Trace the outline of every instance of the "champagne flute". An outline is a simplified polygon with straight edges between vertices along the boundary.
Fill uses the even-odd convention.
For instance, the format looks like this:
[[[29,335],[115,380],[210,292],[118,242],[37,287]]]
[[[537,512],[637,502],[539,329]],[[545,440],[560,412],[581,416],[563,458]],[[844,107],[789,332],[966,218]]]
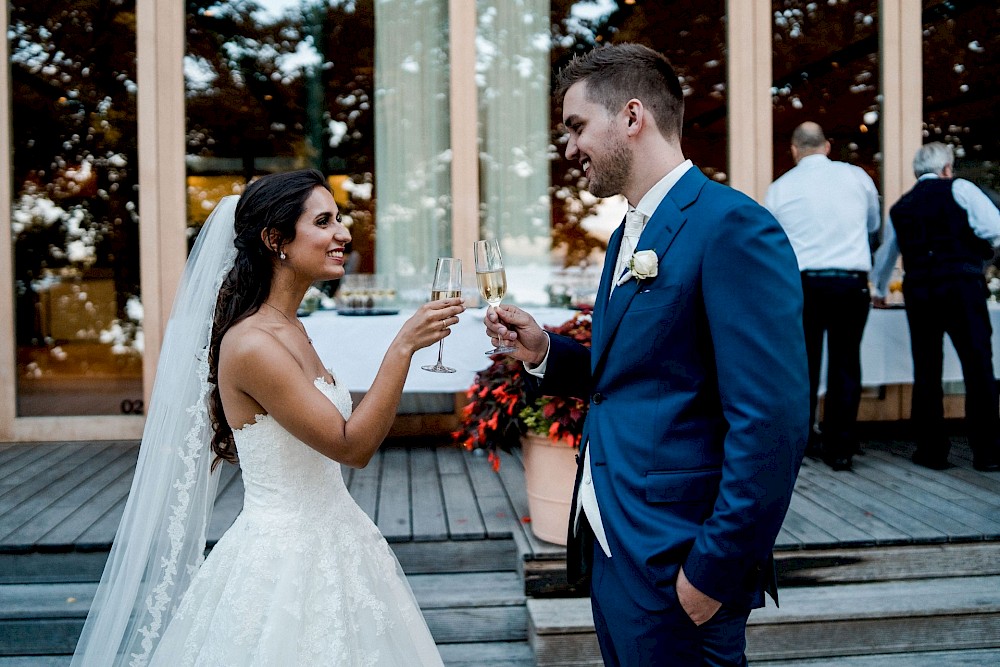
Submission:
[[[431,291],[431,300],[436,300],[461,297],[462,291],[462,273],[461,260],[457,258],[438,258],[436,265]],[[456,369],[443,365],[442,361],[443,347],[443,338],[439,343],[437,364],[421,366],[422,370],[441,373],[455,373]]]
[[[490,306],[495,309],[501,302],[505,294],[507,285],[506,276],[499,244],[496,239],[475,241],[474,250],[476,275],[479,291]],[[501,339],[497,347],[486,352],[487,355],[491,355],[514,352],[516,348],[505,344]]]

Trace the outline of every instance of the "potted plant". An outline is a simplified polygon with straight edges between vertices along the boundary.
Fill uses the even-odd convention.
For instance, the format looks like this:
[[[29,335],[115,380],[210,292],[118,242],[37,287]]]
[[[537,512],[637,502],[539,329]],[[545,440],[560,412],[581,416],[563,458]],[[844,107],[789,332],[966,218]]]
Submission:
[[[565,544],[569,509],[576,469],[575,456],[579,446],[588,404],[585,399],[544,396],[531,399],[523,376],[525,372],[522,363],[506,355],[497,355],[490,366],[479,373],[467,393],[469,400],[463,411],[460,427],[452,434],[455,441],[468,449],[482,449],[488,452],[489,460],[495,470],[499,470],[500,462],[497,452],[501,450],[509,452],[517,443],[522,445],[532,531],[541,539],[558,544]],[[587,346],[591,343],[591,319],[589,310],[583,310],[559,327],[546,327],[549,331],[570,337]]]

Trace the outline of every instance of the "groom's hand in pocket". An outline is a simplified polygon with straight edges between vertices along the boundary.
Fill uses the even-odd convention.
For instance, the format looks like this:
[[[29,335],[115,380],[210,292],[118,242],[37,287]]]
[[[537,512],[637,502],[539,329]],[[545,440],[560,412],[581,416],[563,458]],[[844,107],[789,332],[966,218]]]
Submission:
[[[710,620],[721,607],[721,602],[717,601],[699,590],[688,580],[681,566],[676,582],[676,590],[678,599],[682,607],[692,621],[698,626]]]

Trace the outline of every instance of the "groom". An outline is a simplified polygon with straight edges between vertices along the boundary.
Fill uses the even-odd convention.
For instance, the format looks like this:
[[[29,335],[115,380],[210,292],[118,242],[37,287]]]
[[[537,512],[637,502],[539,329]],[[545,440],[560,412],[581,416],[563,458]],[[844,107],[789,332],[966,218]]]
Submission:
[[[776,592],[771,550],[786,512],[808,435],[809,386],[801,316],[802,292],[795,256],[780,226],[767,211],[741,193],[707,179],[680,151],[684,99],[676,75],[663,55],[637,44],[620,44],[598,48],[575,59],[558,74],[556,93],[568,135],[566,158],[578,160],[596,197],[624,194],[630,205],[625,224],[612,234],[593,316],[592,350],[541,329],[531,316],[516,307],[502,306],[485,318],[489,336],[514,343],[514,354],[539,381],[541,394],[587,396],[590,402],[574,495],[567,560],[571,579],[590,574],[593,616],[606,665],[745,665],[745,628],[750,609],[764,605],[763,591]]]

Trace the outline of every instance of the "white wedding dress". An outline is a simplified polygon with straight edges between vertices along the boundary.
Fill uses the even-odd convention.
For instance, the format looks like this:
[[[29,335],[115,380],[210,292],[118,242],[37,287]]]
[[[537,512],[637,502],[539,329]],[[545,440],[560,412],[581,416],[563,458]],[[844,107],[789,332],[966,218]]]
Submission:
[[[258,416],[254,423],[234,432],[245,488],[244,509],[198,569],[149,664],[173,667],[191,665],[218,667],[399,666],[442,665],[441,658],[397,560],[375,525],[350,496],[342,478],[340,466],[293,437],[270,416]],[[317,379],[316,385],[347,419],[353,409],[347,387]]]

